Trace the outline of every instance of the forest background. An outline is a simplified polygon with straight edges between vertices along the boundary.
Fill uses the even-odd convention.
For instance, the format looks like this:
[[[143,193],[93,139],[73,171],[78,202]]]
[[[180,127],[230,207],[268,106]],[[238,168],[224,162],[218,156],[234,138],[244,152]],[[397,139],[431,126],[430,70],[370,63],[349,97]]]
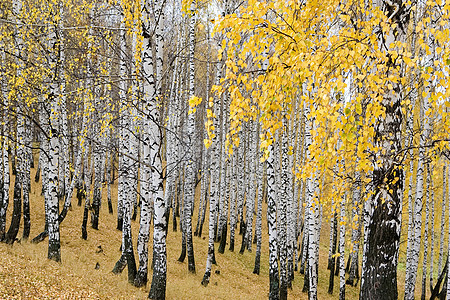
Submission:
[[[448,165],[449,2],[378,0],[372,1],[255,1],[236,2],[7,0],[0,4],[1,100],[2,101],[0,239],[7,244],[21,242],[21,247],[4,248],[9,255],[30,251],[42,254],[42,242],[47,240],[47,258],[63,265],[54,265],[43,261],[33,262],[42,266],[50,264],[54,270],[64,270],[64,238],[95,258],[108,245],[108,259],[101,262],[117,274],[126,269],[129,284],[145,289],[149,281],[148,298],[179,297],[165,286],[177,277],[170,253],[181,251],[178,262],[187,259],[188,273],[198,273],[201,266],[202,279],[195,285],[199,294],[217,288],[208,285],[218,275],[233,287],[245,276],[249,277],[252,270],[266,279],[254,279],[271,299],[287,299],[289,287],[297,296],[300,284],[309,299],[316,299],[326,291],[341,298],[398,299],[450,297],[448,268],[450,167]],[[230,274],[211,273],[222,258],[230,267]],[[117,257],[109,256],[110,246],[121,250]],[[208,223],[207,240],[197,240]],[[236,298],[254,289],[234,290]],[[181,249],[173,247],[173,239],[181,240]],[[77,292],[90,293],[86,287],[74,288]],[[234,264],[243,263],[248,276]],[[235,243],[240,247],[239,255],[234,255]],[[194,240],[204,247],[200,250],[194,247]],[[340,292],[334,292],[334,276]],[[71,235],[63,235],[65,225]]]

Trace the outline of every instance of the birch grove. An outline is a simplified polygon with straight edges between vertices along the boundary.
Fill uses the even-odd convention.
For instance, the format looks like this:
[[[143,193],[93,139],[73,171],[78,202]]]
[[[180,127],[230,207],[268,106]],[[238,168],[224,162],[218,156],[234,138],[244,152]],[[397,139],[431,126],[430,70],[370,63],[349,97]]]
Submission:
[[[271,299],[287,299],[299,292],[309,299],[335,298],[386,299],[443,299],[450,296],[449,248],[450,234],[449,100],[450,48],[449,38],[450,4],[446,1],[433,2],[393,0],[361,1],[224,1],[219,3],[196,1],[109,0],[77,2],[73,0],[41,1],[6,0],[0,3],[0,121],[0,241],[10,245],[34,243],[46,246],[47,258],[65,264],[65,235],[68,231],[84,245],[98,241],[99,251],[116,262],[103,268],[117,275],[126,269],[130,288],[139,287],[152,299],[170,298],[174,262],[181,265],[187,279],[198,281],[198,297],[213,294],[224,278],[231,278],[227,268],[239,264],[241,275],[257,280],[266,277],[264,292]],[[106,237],[121,244],[120,249],[104,251],[98,237],[113,227],[115,235]],[[68,224],[75,218],[76,231]]]

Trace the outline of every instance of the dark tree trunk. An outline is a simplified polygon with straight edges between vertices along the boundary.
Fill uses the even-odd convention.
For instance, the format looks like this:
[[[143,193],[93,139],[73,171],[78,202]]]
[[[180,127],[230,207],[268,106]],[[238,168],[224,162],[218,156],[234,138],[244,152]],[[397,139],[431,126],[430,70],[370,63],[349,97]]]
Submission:
[[[225,221],[223,225],[221,236],[221,239],[218,251],[219,253],[223,254],[225,250],[226,245],[227,227],[227,221]]]
[[[134,201],[133,206],[133,214],[131,219],[133,220],[131,221],[135,221],[137,217],[138,211],[138,204],[137,197]]]
[[[242,235],[242,242],[241,247],[239,253],[239,254],[243,254],[245,249],[246,243],[247,245],[246,240],[246,226],[245,222],[241,221],[241,225]]]
[[[92,219],[92,228],[98,230],[99,219],[99,215],[101,198],[101,193],[100,188],[95,188],[94,191],[92,206],[92,212],[93,210]],[[98,176],[100,175],[95,175]]]
[[[113,208],[112,204],[111,197],[108,197],[108,210],[110,214],[113,214]]]
[[[215,251],[213,251],[212,264],[217,265],[217,263],[215,257]]]
[[[243,215],[240,216],[240,222],[239,220],[240,225],[239,230],[239,235],[242,235],[243,234],[246,227],[245,224],[243,217]]]
[[[356,262],[354,261],[353,260],[352,265],[349,272],[350,273],[349,277],[346,282],[346,284],[353,286],[355,286],[358,284],[359,278],[359,261],[358,263],[359,258],[359,254],[357,252],[356,255]]]
[[[177,217],[179,217],[179,196],[181,192],[181,188],[180,187],[181,185],[178,179],[176,182],[176,194],[174,197],[175,205],[172,212],[173,219],[172,224],[173,222],[173,231],[176,232],[177,230]],[[181,224],[181,219],[180,222]]]
[[[167,206],[165,212],[164,216],[165,220],[165,228],[166,238],[167,236],[168,230],[169,226],[168,226],[170,218],[170,206]]]
[[[260,273],[260,255],[257,254],[255,257],[255,264],[253,272],[253,274],[255,274],[259,275]]]
[[[338,276],[339,276],[339,272],[340,260],[343,259],[341,256],[338,256],[337,259],[336,266],[339,266],[335,268],[335,274],[333,275]]]
[[[175,217],[180,217],[180,204],[181,188],[181,183],[179,182],[177,186],[176,204]]]
[[[125,244],[125,251],[128,270],[128,282],[133,285],[137,271],[136,263],[134,255],[133,246],[132,244],[131,227],[126,226],[128,227],[123,229],[127,232],[124,238]]]
[[[351,261],[352,261],[352,257],[351,253],[350,253],[348,258],[345,270],[345,273],[349,273],[350,269]]]
[[[3,241],[5,237],[5,229],[2,228],[6,228],[6,220],[7,202],[6,204],[4,200],[5,200],[4,196],[5,194],[4,185],[5,185],[4,181],[0,178],[0,198],[1,196],[0,203],[0,241]]]
[[[184,261],[186,257],[186,239],[184,230],[183,225],[181,225],[182,235],[182,248],[180,256],[178,259],[179,262],[184,262]],[[180,219],[182,219],[181,217]],[[180,222],[182,222],[181,220]]]
[[[28,240],[30,233],[31,224],[30,211],[30,206],[29,197],[30,185],[27,192],[26,193],[24,188],[23,199],[23,214],[24,224],[23,235],[22,239],[25,241]]]
[[[200,225],[198,235],[200,238],[202,234],[203,225],[205,220],[206,208],[208,201],[209,193],[208,188],[205,194],[205,202],[204,207],[202,213]]]
[[[112,271],[112,273],[117,274],[122,273],[122,272],[127,265],[127,262],[126,255],[121,255],[121,256],[117,262],[116,263]]]
[[[443,293],[445,300],[446,287],[447,281],[448,261],[448,256],[447,259],[444,265],[444,267],[442,272],[439,276],[437,282],[435,286],[431,291],[431,295],[430,300],[433,300],[437,298],[438,296],[440,300]],[[441,284],[445,277],[445,281],[441,293],[440,291],[439,293]]]
[[[48,237],[48,226],[46,223],[44,231],[42,232],[34,238],[32,239],[31,243],[32,243],[36,244],[41,242],[45,240],[46,237]]]
[[[71,208],[71,204],[70,201],[67,200],[68,195],[66,193],[65,195],[65,199],[63,208],[60,213],[58,217],[58,222],[61,224],[64,220],[67,215],[69,208]]]
[[[14,155],[11,160],[12,168],[12,175],[15,176],[17,175],[16,164],[16,158],[15,160],[16,155]]]
[[[112,174],[110,184],[114,184],[115,178],[115,156],[116,155],[112,154],[111,166],[112,170]]]
[[[117,224],[117,228],[116,229],[120,231],[124,230],[123,229],[123,218],[118,218]]]
[[[216,211],[215,215],[217,216],[214,220],[214,240],[215,242],[219,242],[220,241],[220,237],[218,235],[218,223],[219,223],[217,219],[218,218],[219,218],[218,204],[217,206],[216,204]],[[215,200],[218,202],[220,201]]]
[[[383,202],[378,198],[368,229],[368,240],[366,258],[366,269],[364,275],[360,299],[365,299],[369,300],[376,299],[390,299],[394,300],[398,299],[397,282],[397,265],[396,258],[398,253],[398,249],[400,236],[396,227],[389,225],[393,222],[398,223],[398,219],[400,204],[400,199],[396,198],[397,194],[393,193],[392,195],[396,201],[392,203]],[[392,176],[391,183],[394,176],[400,178],[395,184],[397,187],[393,188],[394,191],[402,191],[402,175],[395,172]]]
[[[173,232],[177,232],[177,222],[175,209],[173,213],[172,216],[173,214],[172,226]]]
[[[234,251],[235,243],[234,237],[230,237],[230,244],[229,251],[233,252]]]
[[[38,163],[38,167],[36,171],[35,178],[36,179],[34,179],[36,183],[39,182],[40,178],[40,176],[41,168],[39,164]]]
[[[380,299],[393,300],[398,298],[397,281],[397,271],[399,247],[401,228],[401,209],[403,194],[403,180],[404,174],[398,156],[402,149],[401,135],[402,115],[402,102],[406,92],[401,80],[389,82],[393,87],[393,92],[386,92],[383,96],[381,103],[386,114],[379,118],[374,127],[374,145],[382,150],[375,152],[373,156],[373,187],[374,195],[366,202],[364,212],[366,241],[363,257],[363,265],[360,294],[360,298],[365,300]],[[411,5],[402,0],[393,2],[397,7],[394,14],[388,16],[396,26],[395,31],[392,27],[387,33],[388,37],[380,37],[379,41],[384,49],[396,49],[395,42],[406,43],[409,18],[411,11]],[[405,75],[400,60],[392,61],[389,53],[386,52],[388,76],[394,76],[403,79]],[[391,13],[392,5],[391,1],[384,0],[378,2],[379,8],[386,13]],[[399,69],[398,73],[392,70]]]
[[[85,240],[87,240],[87,226],[89,210],[89,204],[86,204],[84,208],[83,216],[82,227],[82,238]]]
[[[305,263],[305,267],[306,273],[304,270],[304,280],[302,292],[305,293],[309,291],[309,274],[308,259],[306,259]],[[306,251],[306,257],[308,257],[308,247],[305,246],[304,249],[305,247],[304,251]]]
[[[85,191],[82,184],[77,185],[77,196],[78,204],[76,205],[81,206],[82,204],[82,200],[84,199],[85,195]]]
[[[329,283],[328,294],[333,294],[334,285],[335,267],[337,270],[336,265],[336,259],[334,255],[336,254],[337,242],[337,217],[338,219],[337,213],[334,213],[333,224],[334,232],[333,230],[332,250],[332,256],[329,261],[328,264],[328,269],[330,270]]]
[[[21,185],[18,178],[16,176],[14,189],[13,208],[13,213],[11,223],[8,232],[7,232],[5,237],[4,242],[12,245],[16,239],[19,230],[21,215]]]
[[[29,237],[30,233],[31,224],[30,211],[30,199],[31,181],[31,177],[30,164],[33,159],[32,153],[31,149],[27,148],[26,147],[24,155],[25,159],[23,160],[24,168],[22,173],[23,177],[22,179],[23,201],[23,214],[24,226],[23,231],[22,240],[27,241]]]
[[[305,274],[306,262],[307,258],[304,262],[302,259],[304,255],[304,251],[308,251],[306,249],[306,232],[304,232],[303,235],[301,249],[299,256],[300,264],[300,274]]]
[[[329,283],[328,294],[333,294],[334,286],[334,280],[335,274],[334,276],[335,268],[335,264],[336,260],[334,256],[333,258],[331,258],[330,266],[329,271],[330,269],[329,279]]]

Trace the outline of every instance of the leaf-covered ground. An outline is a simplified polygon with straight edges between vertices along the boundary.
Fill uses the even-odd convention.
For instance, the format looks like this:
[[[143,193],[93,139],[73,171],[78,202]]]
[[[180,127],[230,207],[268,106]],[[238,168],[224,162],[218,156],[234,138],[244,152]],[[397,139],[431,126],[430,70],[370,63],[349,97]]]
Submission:
[[[114,275],[111,271],[120,254],[121,232],[116,229],[116,214],[110,215],[107,210],[105,188],[100,216],[99,230],[88,229],[88,240],[81,239],[82,207],[78,207],[75,197],[72,202],[72,208],[61,226],[61,243],[62,263],[56,263],[47,259],[47,240],[37,245],[26,241],[18,242],[11,246],[0,243],[0,299],[146,299],[150,288],[150,280],[146,287],[137,288],[127,283],[127,270],[119,275]],[[196,263],[196,274],[188,273],[187,262],[181,263],[177,261],[181,251],[181,232],[172,232],[172,219],[169,223],[168,243],[168,254],[167,299],[266,299],[268,294],[268,261],[267,228],[264,217],[263,224],[263,244],[261,266],[261,272],[259,276],[252,273],[254,265],[255,245],[252,252],[246,252],[242,255],[238,254],[242,237],[236,233],[235,253],[227,250],[224,255],[216,253],[217,266],[213,266],[211,281],[208,287],[203,287],[200,283],[204,272],[207,248],[207,216],[202,237],[193,237]],[[324,222],[321,243],[319,277],[319,299],[338,299],[339,279],[335,277],[334,295],[327,295],[329,272],[326,268],[328,249],[328,223]],[[31,216],[32,223],[31,238],[37,235],[44,227],[44,205],[43,198],[40,194],[40,184],[32,181]],[[289,290],[289,299],[307,299],[307,294],[302,293],[303,276],[296,272],[292,290]],[[358,288],[347,287],[346,293],[347,299],[358,299]],[[139,225],[139,217],[133,223],[133,240],[136,241]],[[117,186],[113,185],[113,206],[116,213]],[[193,225],[195,230],[198,204],[196,204]],[[11,211],[8,212],[8,227],[10,221]],[[35,169],[31,170],[34,179]],[[17,237],[21,238],[22,230]],[[215,274],[216,269],[221,274]],[[98,262],[99,268],[95,268]]]

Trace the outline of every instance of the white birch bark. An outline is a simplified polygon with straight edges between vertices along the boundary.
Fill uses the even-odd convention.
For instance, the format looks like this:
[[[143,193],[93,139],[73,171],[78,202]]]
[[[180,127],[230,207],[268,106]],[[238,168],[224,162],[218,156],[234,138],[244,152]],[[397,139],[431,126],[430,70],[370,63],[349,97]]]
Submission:
[[[193,273],[195,272],[195,264],[192,235],[192,222],[191,213],[194,201],[196,177],[197,176],[195,159],[194,155],[195,125],[195,113],[189,113],[187,121],[187,137],[185,145],[185,154],[187,159],[186,166],[186,187],[184,201],[184,216],[186,241],[188,260],[188,270]],[[189,36],[189,92],[189,100],[195,95],[195,88],[194,84],[195,74],[194,56],[195,44],[196,4],[196,1],[192,1],[190,9]]]
[[[126,91],[126,84],[125,80],[126,70],[126,64],[124,56],[126,52],[126,37],[125,30],[121,28],[119,32],[120,61],[119,72],[119,77],[122,79],[119,84],[119,90],[120,106],[119,108],[120,122],[119,157],[119,167],[118,190],[117,215],[117,229],[123,230],[124,210],[125,200],[128,195],[126,195],[127,190],[126,186],[127,182],[126,173],[128,168],[127,161],[123,153],[127,153],[127,142],[125,134],[129,127],[125,117],[122,117],[128,115],[125,111]]]
[[[220,149],[220,176],[219,190],[218,209],[217,213],[218,215],[217,226],[217,230],[216,241],[220,241],[224,227],[225,219],[225,204],[227,200],[228,195],[226,195],[226,179],[227,159],[227,155],[225,147],[225,142],[228,122],[227,121],[228,112],[229,104],[229,96],[226,92],[223,96],[221,119]]]
[[[268,200],[267,217],[269,236],[269,278],[270,282],[269,295],[269,299],[272,300],[279,299],[279,280],[278,263],[277,226],[276,217],[277,205],[276,207],[277,197],[275,177],[275,165],[276,167],[274,149],[273,145],[269,145],[269,156],[266,162],[267,166],[267,177],[268,195],[267,193]]]
[[[49,134],[50,140],[49,144],[48,173],[49,182],[48,183],[48,190],[46,194],[48,225],[49,242],[48,251],[48,258],[57,261],[61,261],[60,244],[60,237],[58,217],[59,213],[58,196],[58,158],[59,154],[58,123],[59,120],[58,115],[59,110],[58,105],[58,84],[59,76],[57,68],[55,67],[54,68],[52,76],[49,86],[49,93],[48,97],[50,106],[50,117],[48,121],[50,125],[50,130]],[[57,51],[58,43],[56,30],[51,30],[49,34],[49,49],[52,49],[49,54],[50,66],[57,66]]]
[[[17,128],[15,145],[12,160],[12,172],[15,176],[14,183],[13,210],[12,212],[11,223],[3,241],[12,245],[16,239],[19,229],[21,215],[23,179],[24,175],[24,159],[25,151],[24,147],[25,127],[25,115],[20,104],[16,108],[17,121],[16,128]],[[23,3],[19,0],[14,0],[12,4],[13,20],[18,26],[13,30],[15,45],[13,52],[16,57],[15,62],[17,66],[14,75],[17,79],[22,77],[22,72],[23,64],[21,60],[23,58],[24,54],[22,50],[23,46],[23,42],[21,30],[20,21],[17,17],[22,11]],[[20,89],[15,95],[15,99],[19,104],[22,100],[22,95]],[[5,208],[4,213],[4,217],[6,221],[7,210]],[[15,165],[15,161],[18,163]]]
[[[255,224],[256,247],[255,264],[254,268],[253,273],[259,275],[260,271],[261,250],[262,242],[262,213],[263,191],[263,177],[264,169],[262,163],[258,162],[257,167],[257,184],[258,188],[257,197],[257,216]],[[259,160],[259,151],[257,151],[258,157],[257,155],[257,160]]]
[[[152,172],[152,184],[154,200],[154,208],[153,253],[153,262],[154,260],[152,283],[151,289],[149,293],[149,298],[156,299],[164,299],[165,297],[167,266],[166,241],[167,224],[166,219],[167,208],[164,196],[163,183],[164,176],[163,174],[161,150],[162,146],[162,131],[160,127],[160,112],[158,108],[162,99],[162,88],[163,56],[164,39],[163,35],[164,13],[163,1],[157,3],[158,12],[157,17],[158,21],[156,25],[155,35],[156,41],[156,92],[151,99],[150,96],[151,88],[148,84],[144,84],[144,95],[146,95],[150,113],[148,120],[148,132],[151,137],[150,142],[150,151],[151,161],[147,162],[153,167]],[[145,76],[150,76],[151,68],[144,68]],[[147,40],[146,48],[148,52],[147,53],[150,57],[150,41]],[[148,37],[150,27],[146,27]]]
[[[423,254],[422,269],[421,295],[421,299],[425,299],[426,295],[426,288],[428,260],[428,245],[429,233],[430,203],[431,199],[430,195],[431,191],[431,174],[429,165],[427,164],[426,190],[426,197],[425,202],[426,200],[425,211],[425,222],[424,224],[425,228],[423,240],[424,242]]]
[[[289,149],[288,136],[288,122],[285,115],[283,118],[283,125],[281,133],[281,166],[280,170],[281,174],[279,200],[277,224],[279,225],[279,251],[280,269],[280,299],[287,299],[288,275],[287,271],[288,271],[287,261],[288,235],[287,231],[288,227],[288,201],[291,196],[290,189],[290,181],[289,158],[288,153]]]
[[[166,130],[166,139],[167,143],[166,158],[166,166],[165,170],[166,178],[166,184],[164,192],[164,197],[166,205],[166,209],[169,209],[171,205],[171,197],[174,198],[175,196],[176,178],[175,170],[176,164],[178,160],[177,155],[177,137],[175,136],[177,133],[176,129],[178,120],[177,116],[178,112],[176,111],[177,107],[178,98],[176,95],[178,92],[177,76],[178,68],[178,62],[179,60],[177,56],[175,59],[173,70],[174,69],[172,76],[172,83],[169,100],[168,101],[168,127]],[[178,43],[175,49],[176,53],[178,52]],[[173,211],[176,207],[172,207]],[[204,182],[202,179],[202,185]]]
[[[130,176],[129,180],[131,185],[130,194],[131,200],[133,204],[133,209],[132,220],[136,220],[138,207],[138,193],[139,163],[139,143],[138,139],[139,133],[139,122],[137,112],[138,102],[139,82],[137,81],[136,58],[138,54],[136,53],[137,49],[137,36],[136,29],[134,29],[132,33],[131,44],[131,51],[132,55],[131,64],[131,75],[132,79],[130,83],[131,85],[131,92],[130,96],[131,100],[131,109],[130,136],[130,153],[131,159]],[[135,19],[133,26],[135,28],[137,27],[137,22]]]
[[[215,215],[215,209],[219,192],[219,184],[218,179],[219,170],[218,157],[220,154],[220,149],[218,143],[217,133],[213,138],[210,150],[211,160],[210,165],[211,173],[211,177],[209,201],[209,210],[208,243],[208,250],[206,264],[206,269],[202,281],[202,285],[207,286],[209,283],[211,275],[211,271],[214,255],[214,237]],[[220,98],[216,96],[214,97],[213,112],[216,117],[213,120],[214,127],[218,130],[219,126],[219,122],[218,118],[220,109]],[[222,70],[222,63],[220,60],[217,64],[216,77],[216,84],[220,83],[220,81]],[[230,247],[232,245],[230,241]]]
[[[259,145],[257,137],[257,122],[251,122],[254,123],[250,125],[250,130],[249,157],[249,170],[250,174],[249,183],[249,192],[247,201],[246,216],[246,237],[245,239],[247,244],[246,247],[251,252],[252,241],[253,223],[253,217],[255,209],[256,186],[256,167],[259,162],[257,159],[258,144]]]
[[[308,214],[307,220],[308,224],[305,232],[308,236],[307,250],[308,270],[305,271],[308,272],[309,284],[308,282],[309,289],[308,293],[310,299],[317,299],[318,269],[318,257],[316,253],[319,240],[318,224],[319,220],[319,205],[318,200],[315,195],[317,187],[318,187],[316,175],[311,178],[306,178],[306,189],[305,193],[307,214]],[[314,120],[309,119],[310,109],[309,105],[305,103],[304,109],[304,113],[307,119],[305,126],[305,158],[309,159],[310,155],[309,148],[312,142],[311,132],[314,126]]]
[[[423,106],[421,109],[421,119],[423,126],[423,132],[420,137],[419,148],[419,157],[416,176],[417,176],[416,191],[416,196],[414,210],[413,226],[414,230],[414,237],[411,249],[410,264],[407,263],[405,278],[405,300],[410,299],[414,299],[415,286],[419,261],[420,248],[422,239],[421,237],[422,229],[422,219],[423,197],[424,171],[425,159],[425,144],[428,138],[430,129],[429,120],[427,115],[428,107],[428,99],[426,96],[423,100]]]
[[[227,154],[224,163],[224,171],[223,175],[224,177],[222,189],[223,189],[223,196],[222,219],[221,226],[222,230],[220,238],[220,242],[218,252],[223,254],[225,251],[227,238],[228,216],[228,212],[230,204],[231,199],[230,192],[231,163],[230,158]],[[227,149],[224,149],[225,154]]]
[[[450,212],[448,218],[449,223],[448,230],[448,241],[447,260],[447,278],[446,295],[446,299],[450,299],[450,283],[449,285],[450,279],[450,272],[448,272],[450,265],[450,259],[448,259],[450,256]],[[444,228],[442,228],[442,231],[444,231]],[[450,205],[450,201],[448,204]]]
[[[131,191],[130,172],[131,162],[130,155],[131,151],[130,138],[130,112],[127,104],[126,83],[125,79],[126,71],[126,63],[125,54],[127,53],[125,28],[121,28],[119,32],[120,62],[119,71],[119,75],[121,79],[119,85],[119,111],[121,130],[120,129],[119,152],[119,170],[120,174],[118,190],[118,207],[120,203],[123,216],[122,225],[122,251],[120,259],[117,262],[112,272],[117,273],[121,273],[127,264],[128,267],[128,282],[133,283],[135,278],[136,272],[132,240],[131,223],[132,206]]]
[[[60,164],[59,169],[60,173],[59,177],[60,179],[59,194],[60,198],[64,197],[64,207],[63,209],[66,213],[71,203],[71,197],[69,197],[69,193],[71,194],[73,190],[71,192],[69,185],[70,174],[68,150],[68,126],[66,100],[66,85],[65,62],[65,43],[64,22],[65,20],[64,5],[61,1],[59,11],[61,20],[58,24],[58,33],[60,48],[59,59],[60,67],[59,71],[60,83],[60,91],[59,104],[61,113],[59,138],[60,136]]]
[[[340,203],[339,234],[339,291],[339,300],[345,300],[345,229],[345,222],[346,224],[345,216],[346,212],[345,209],[346,195],[344,195],[341,200]]]
[[[446,205],[449,195],[448,195],[450,188],[450,181],[449,179],[450,171],[447,160],[446,159],[443,169],[443,192],[441,206],[442,212],[441,210],[440,228],[444,228],[445,220]],[[438,273],[440,273],[443,267],[444,235],[444,230],[441,230],[440,233],[439,254],[438,263]]]
[[[360,242],[361,228],[360,210],[361,196],[361,176],[358,170],[355,173],[355,182],[353,185],[353,192],[352,196],[353,200],[352,209],[352,227],[351,240],[352,244],[350,257],[351,256],[350,276],[347,282],[348,283],[353,286],[355,284],[357,284],[353,282],[359,278],[358,270]],[[358,165],[358,158],[356,163]]]
[[[237,214],[237,206],[238,196],[237,192],[238,186],[237,188],[238,180],[238,154],[236,149],[233,154],[232,158],[233,162],[231,173],[232,173],[231,178],[231,182],[232,188],[231,186],[230,201],[230,243],[229,250],[234,252],[235,235],[235,231],[238,217]]]
[[[245,151],[245,149],[238,149],[237,152],[238,158],[241,163],[242,161],[242,165],[240,175],[238,178],[238,186],[237,207],[238,205],[237,213],[240,225],[240,227],[243,226],[243,210],[245,194],[245,167],[244,163],[246,158]],[[242,143],[245,144],[245,139],[243,139]]]
[[[143,163],[140,164],[140,171],[141,183],[140,181],[141,193],[140,224],[137,245],[137,250],[139,258],[139,266],[135,280],[134,285],[138,287],[143,286],[147,283],[148,277],[148,247],[152,212],[151,205],[151,200],[154,196],[152,190],[152,173],[150,163],[152,159],[151,154],[151,146],[152,138],[150,131],[150,122],[153,120],[148,120],[148,115],[150,114],[151,102],[156,92],[154,73],[154,64],[151,43],[151,38],[148,32],[149,26],[149,22],[145,21],[143,31],[143,49],[142,58],[143,70],[145,78],[144,83],[144,98],[149,99],[143,105],[143,119],[142,123],[143,127],[142,136],[142,159]]]
[[[24,225],[22,238],[24,241],[28,240],[30,232],[31,223],[30,208],[30,199],[31,179],[30,175],[31,169],[31,160],[33,159],[31,150],[32,145],[31,144],[32,140],[31,133],[31,127],[30,120],[26,117],[24,117],[24,123],[25,127],[24,134],[24,143],[22,163],[23,164],[22,168],[23,178],[22,180],[23,184],[23,215]]]
[[[429,273],[430,281],[430,290],[434,289],[433,288],[433,276],[434,268],[433,270],[434,264],[434,256],[435,236],[435,206],[434,199],[434,183],[432,179],[431,182],[431,190],[432,188],[431,195],[431,211],[430,230],[430,234],[431,238],[430,245],[430,269]]]
[[[292,282],[294,279],[294,263],[296,255],[296,241],[295,234],[296,236],[297,208],[297,203],[294,197],[295,181],[295,173],[293,172],[294,166],[294,157],[288,147],[288,177],[289,181],[287,202],[287,214],[288,212],[287,225],[287,248],[288,270],[287,276],[288,284],[288,288],[292,289]],[[291,129],[289,133],[291,136],[289,141],[293,148],[295,141],[295,133]],[[288,128],[292,128],[291,126]]]
[[[59,14],[60,20],[57,28],[60,48],[59,51],[59,62],[60,66],[59,71],[59,78],[60,82],[59,86],[60,90],[59,104],[61,113],[60,128],[60,157],[60,164],[59,169],[61,173],[59,176],[60,180],[59,193],[60,197],[66,196],[66,199],[64,205],[70,205],[70,199],[67,199],[67,189],[68,189],[70,174],[68,158],[68,137],[68,130],[66,102],[66,87],[65,64],[65,41],[64,24],[65,20],[64,5],[61,1],[59,5]]]
[[[2,160],[1,170],[2,176],[2,186],[0,187],[2,190],[2,204],[0,208],[0,240],[1,242],[4,238],[6,226],[6,215],[8,207],[9,201],[9,193],[10,177],[9,166],[8,143],[8,139],[6,138],[6,134],[8,130],[7,114],[5,112],[3,115],[3,125],[2,123],[3,138],[1,139],[2,153],[1,152]],[[1,90],[3,106],[7,109],[9,105],[7,89],[7,77],[3,76],[1,80]],[[5,61],[5,56],[4,51],[2,55],[2,60]]]

